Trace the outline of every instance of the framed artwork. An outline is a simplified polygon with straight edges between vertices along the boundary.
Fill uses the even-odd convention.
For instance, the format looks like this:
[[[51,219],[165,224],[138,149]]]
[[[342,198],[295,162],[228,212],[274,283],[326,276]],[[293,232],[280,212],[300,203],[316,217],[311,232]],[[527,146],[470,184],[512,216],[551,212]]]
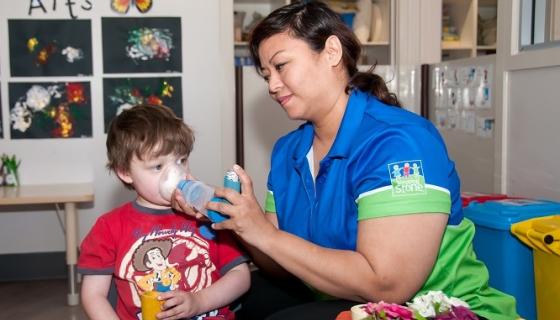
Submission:
[[[12,139],[73,138],[92,137],[92,128],[90,82],[35,82],[33,83],[9,83],[10,131]]]
[[[127,73],[182,72],[181,20],[177,17],[147,18],[107,18],[102,18],[103,67],[105,73]]]
[[[67,76],[92,75],[92,53],[91,20],[8,20],[9,38],[10,68],[12,77],[53,76]]]
[[[136,105],[143,104],[165,107],[169,107],[178,117],[182,118],[183,114],[181,84],[181,77],[144,77],[142,78],[103,78],[103,85],[104,107],[104,130],[107,132],[111,120],[123,111]]]
[[[0,93],[0,139],[2,139],[4,138],[3,123],[2,109],[1,100],[2,102],[1,95],[1,91]]]

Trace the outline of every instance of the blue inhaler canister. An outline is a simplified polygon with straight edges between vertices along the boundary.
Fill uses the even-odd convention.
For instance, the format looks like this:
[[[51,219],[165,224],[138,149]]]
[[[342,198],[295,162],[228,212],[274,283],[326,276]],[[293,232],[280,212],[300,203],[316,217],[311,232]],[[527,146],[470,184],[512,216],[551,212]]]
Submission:
[[[232,170],[228,170],[224,177],[224,182],[223,186],[234,190],[241,193],[241,187],[238,175]],[[208,210],[207,215],[212,222],[217,223],[227,220],[229,217],[218,212],[212,210]],[[215,197],[210,200],[216,202],[224,202],[229,203],[228,201],[222,198]]]

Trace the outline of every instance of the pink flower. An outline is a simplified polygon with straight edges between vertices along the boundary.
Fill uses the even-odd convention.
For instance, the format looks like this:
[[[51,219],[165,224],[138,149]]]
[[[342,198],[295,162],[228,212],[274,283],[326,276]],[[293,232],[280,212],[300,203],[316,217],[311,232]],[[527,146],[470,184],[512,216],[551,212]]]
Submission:
[[[437,315],[435,319],[436,320],[478,320],[478,317],[471,311],[467,308],[463,306],[453,306],[451,310],[443,314]]]
[[[387,303],[381,301],[378,303],[368,303],[365,307],[365,311],[369,314],[374,315],[381,316],[380,319],[385,319],[390,320],[394,319],[407,320],[413,320],[413,312],[406,307],[397,304]]]

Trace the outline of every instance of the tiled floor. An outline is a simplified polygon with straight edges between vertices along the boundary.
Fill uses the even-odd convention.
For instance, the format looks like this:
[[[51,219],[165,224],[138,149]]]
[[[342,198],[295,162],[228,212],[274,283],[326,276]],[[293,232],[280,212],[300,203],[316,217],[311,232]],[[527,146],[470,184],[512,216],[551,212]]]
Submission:
[[[0,282],[0,319],[48,320],[84,320],[88,319],[80,306],[69,307],[66,302],[67,296],[67,280],[63,279],[61,280],[43,280],[19,282]]]

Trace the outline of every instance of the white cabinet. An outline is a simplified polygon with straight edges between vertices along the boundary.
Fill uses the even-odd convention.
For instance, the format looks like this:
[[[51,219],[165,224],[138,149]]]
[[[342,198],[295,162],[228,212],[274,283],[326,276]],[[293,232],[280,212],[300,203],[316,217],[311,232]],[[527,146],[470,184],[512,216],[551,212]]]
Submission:
[[[355,32],[361,34],[362,46],[362,56],[359,64],[371,64],[376,62],[379,64],[391,64],[391,31],[392,19],[391,4],[393,0],[351,0],[347,1],[337,1],[348,4],[347,11],[354,11],[355,13],[352,25]],[[251,62],[244,58],[249,56],[246,39],[247,35],[255,14],[265,16],[272,11],[296,0],[234,0],[234,51],[237,64],[246,64]],[[325,0],[335,11],[339,9],[327,0]]]
[[[497,7],[497,0],[443,0],[442,17],[442,61],[470,57],[495,53],[496,49]]]

